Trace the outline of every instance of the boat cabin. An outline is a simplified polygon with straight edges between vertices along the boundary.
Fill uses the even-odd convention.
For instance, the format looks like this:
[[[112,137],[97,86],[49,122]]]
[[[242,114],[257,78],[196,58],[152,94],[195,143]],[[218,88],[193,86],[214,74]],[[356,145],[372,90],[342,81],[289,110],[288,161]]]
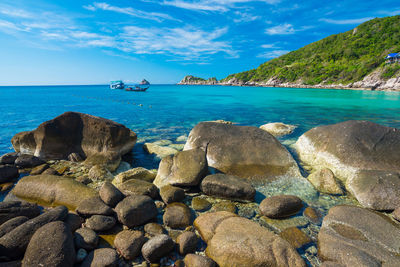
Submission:
[[[385,59],[387,64],[398,63],[400,62],[400,53],[390,53],[392,54],[388,54]]]

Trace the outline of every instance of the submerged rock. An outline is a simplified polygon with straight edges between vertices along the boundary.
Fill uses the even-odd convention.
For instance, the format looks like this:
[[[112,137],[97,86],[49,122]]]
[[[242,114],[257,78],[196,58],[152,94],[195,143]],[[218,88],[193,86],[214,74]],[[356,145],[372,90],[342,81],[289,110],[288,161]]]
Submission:
[[[322,226],[318,236],[318,246],[319,254],[322,260],[335,262],[339,265],[348,266],[400,266],[400,227],[385,216],[376,212],[355,206],[337,206],[330,209],[328,215],[324,218]]]
[[[279,195],[277,196],[273,196],[265,199],[261,202],[259,207],[262,215],[266,216],[270,218],[282,218],[287,217],[293,215],[297,213],[302,209],[303,205],[302,201],[299,197],[291,195]]]
[[[260,126],[260,129],[264,130],[275,136],[281,136],[291,134],[296,128],[296,126],[292,125],[285,124],[280,122],[276,122],[274,123],[270,123]]]
[[[67,112],[59,116],[38,126],[38,128],[32,131],[18,133],[12,139],[12,143],[15,151],[36,156],[45,159],[66,159],[72,153],[88,156],[105,151],[111,152],[115,152],[120,155],[128,153],[133,147],[136,141],[136,134],[121,124],[102,118],[75,112]]]
[[[161,146],[155,143],[145,143],[143,147],[143,148],[146,152],[150,154],[154,154],[160,158],[164,158],[164,157],[176,154],[179,151],[175,149],[168,146]]]
[[[141,167],[137,167],[118,174],[113,180],[113,184],[117,186],[131,179],[135,179],[142,180],[152,183],[156,176],[154,172]]]
[[[326,168],[325,168],[312,173],[308,176],[308,179],[313,186],[319,191],[323,193],[332,194],[336,194],[340,195],[344,193],[341,187],[337,181],[336,181],[333,173],[330,169]]]
[[[201,122],[192,129],[184,149],[185,150],[200,148],[206,151],[208,165],[224,173],[234,175],[248,179],[254,183],[262,183],[273,180],[282,175],[288,175],[294,177],[301,177],[297,164],[289,152],[277,139],[267,132],[255,127],[239,126],[209,122]]]
[[[312,242],[311,238],[298,228],[296,227],[289,227],[291,228],[287,228],[279,234],[282,238],[289,242],[293,247],[297,249],[302,247]]]

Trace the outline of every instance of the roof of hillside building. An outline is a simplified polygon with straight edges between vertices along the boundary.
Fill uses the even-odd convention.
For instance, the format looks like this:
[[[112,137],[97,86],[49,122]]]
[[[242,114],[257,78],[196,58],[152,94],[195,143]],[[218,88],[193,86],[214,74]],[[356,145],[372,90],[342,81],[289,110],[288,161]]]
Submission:
[[[390,53],[392,54],[388,54],[386,58],[386,59],[393,58],[400,58],[400,53]]]

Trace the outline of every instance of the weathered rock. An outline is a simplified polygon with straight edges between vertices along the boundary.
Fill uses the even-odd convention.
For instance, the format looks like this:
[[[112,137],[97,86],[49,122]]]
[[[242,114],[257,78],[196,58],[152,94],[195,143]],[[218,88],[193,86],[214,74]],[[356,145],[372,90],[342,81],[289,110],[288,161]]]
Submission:
[[[29,220],[29,218],[25,216],[20,216],[13,218],[5,222],[0,225],[0,237],[4,236],[6,234],[11,231],[18,226]]]
[[[195,233],[191,232],[184,232],[177,237],[177,242],[180,254],[185,255],[189,253],[194,253],[196,250],[199,243],[199,239]]]
[[[148,235],[153,236],[161,234],[165,234],[166,232],[162,225],[155,223],[148,223],[144,226],[144,230]]]
[[[97,181],[112,181],[114,177],[111,173],[107,168],[103,166],[96,165],[92,167],[91,167],[88,174],[89,179],[96,182]]]
[[[53,221],[61,220],[65,219],[68,213],[68,209],[64,206],[59,206],[24,223],[20,225],[11,231],[0,238],[0,255],[6,255],[10,260],[17,259],[23,255],[30,240],[35,231],[44,225]]]
[[[74,234],[74,242],[77,249],[82,248],[86,250],[92,250],[96,248],[98,244],[99,240],[99,238],[97,234],[91,229],[87,228],[79,228]]]
[[[99,166],[112,172],[116,171],[119,166],[121,162],[121,156],[119,153],[115,152],[101,152],[103,153],[99,153],[93,154],[88,156],[83,163],[86,167],[90,169],[95,166]],[[109,179],[113,179],[113,177],[109,177]],[[106,175],[109,176],[108,172]]]
[[[65,220],[64,221],[69,227],[72,233],[73,232],[74,232],[81,227],[84,221],[80,216],[74,213],[69,212]]]
[[[83,217],[88,217],[92,215],[110,215],[114,214],[113,210],[103,202],[99,196],[93,196],[95,197],[87,198],[80,202],[76,210],[77,213]]]
[[[255,195],[256,191],[249,182],[243,179],[233,175],[219,174],[207,175],[202,181],[200,188],[205,194],[213,196],[231,199],[240,200],[254,200]]]
[[[346,184],[347,188],[364,207],[377,210],[393,210],[400,206],[400,173],[388,171],[384,171],[364,170],[347,179]]]
[[[141,250],[143,256],[145,260],[151,263],[155,263],[157,262],[164,256],[171,252],[174,248],[174,243],[172,239],[167,235],[161,234],[163,235],[158,235],[152,238],[144,244]]]
[[[116,175],[113,181],[113,184],[117,186],[131,179],[135,179],[142,180],[152,183],[156,176],[154,172],[141,167],[137,167],[124,172],[120,173]]]
[[[173,156],[168,156],[162,159],[160,163],[157,175],[153,183],[159,188],[168,184],[178,186],[196,186],[200,183],[202,178],[208,173],[206,156],[205,152],[201,149],[191,149],[193,150],[182,151],[177,153]]]
[[[329,210],[328,214],[323,221],[322,227],[318,235],[318,249],[320,258],[324,261],[332,261],[345,266],[400,266],[400,227],[392,222],[385,216],[376,212],[355,206],[335,206]]]
[[[95,231],[99,231],[100,232],[109,230],[114,227],[115,223],[116,225],[116,220],[115,218],[111,216],[97,215],[93,215],[85,221],[85,226]]]
[[[341,187],[335,179],[333,172],[329,169],[328,168],[324,168],[322,169],[314,172],[309,175],[307,179],[308,179],[313,186],[319,191],[323,193],[332,194],[336,194],[340,195],[344,193]]]
[[[296,126],[292,125],[290,125],[278,122],[274,122],[276,123],[270,123],[260,126],[260,129],[266,131],[275,136],[281,136],[291,134],[296,128]]]
[[[308,226],[310,221],[306,218],[302,216],[297,216],[286,218],[273,219],[265,216],[260,217],[260,224],[264,225],[265,223],[268,227],[266,228],[273,228],[276,232],[281,232],[288,228],[292,227],[296,227],[303,228]]]
[[[145,195],[149,196],[154,199],[158,197],[159,195],[159,189],[152,183],[147,182],[143,180],[134,179],[130,179],[122,184],[118,187],[125,195]]]
[[[18,168],[14,167],[16,166],[6,165],[0,165],[0,183],[4,183],[8,182],[13,179],[18,178],[19,176]]]
[[[400,221],[400,207],[396,208],[392,213],[392,216],[395,220]]]
[[[160,195],[162,200],[167,204],[175,202],[181,202],[185,197],[185,193],[183,189],[169,185],[166,185],[160,188]]]
[[[282,238],[289,242],[293,247],[297,249],[312,242],[311,238],[298,228],[296,227],[291,227],[286,229],[279,234]]]
[[[237,209],[236,204],[228,200],[223,200],[213,204],[211,211],[227,211],[232,213],[236,213]]]
[[[83,161],[83,159],[81,155],[78,153],[74,152],[70,154],[69,154],[67,158],[69,161],[74,162],[79,162]]]
[[[118,255],[115,249],[109,248],[100,248],[90,252],[81,265],[81,267],[99,267],[97,266],[106,267],[117,267],[118,265]]]
[[[154,202],[151,198],[147,196],[137,195],[132,195],[119,202],[115,208],[118,216],[118,220],[123,224],[131,228],[137,226],[142,225],[157,216],[157,210],[156,206]]]
[[[15,196],[35,202],[42,203],[53,206],[60,205],[64,205],[72,209],[76,208],[82,200],[95,196],[96,192],[92,189],[70,178],[41,174],[43,175],[31,176],[27,176],[21,179],[11,191]]]
[[[191,205],[194,210],[199,211],[205,211],[211,208],[212,205],[211,204],[209,201],[202,197],[194,197],[192,200]]]
[[[22,262],[22,266],[48,266],[71,267],[74,265],[75,259],[75,252],[72,234],[70,230],[66,224],[57,220],[56,222],[51,222],[43,226],[36,231],[32,237],[27,248]]]
[[[365,121],[347,121],[341,123],[313,128],[301,136],[296,143],[296,147],[300,158],[302,161],[316,169],[325,167],[331,169],[337,178],[344,181],[351,177],[360,170],[380,170],[400,172],[400,136],[400,130]]]
[[[277,139],[267,132],[255,127],[239,126],[209,122],[202,122],[195,126],[190,133],[189,138],[185,146],[184,150],[196,148],[200,148],[207,151],[207,159],[208,165],[224,173],[234,175],[251,180],[254,183],[263,183],[266,181],[273,180],[282,175],[289,175],[295,177],[301,177],[297,164],[291,155],[283,145],[281,145]]]
[[[49,165],[46,163],[35,167],[30,171],[30,175],[39,175],[41,174],[49,168]]]
[[[185,267],[215,267],[217,266],[215,262],[211,259],[207,257],[195,254],[187,254],[184,259]]]
[[[15,201],[6,201],[4,202],[0,202],[0,224],[2,224],[11,219],[15,217],[21,216],[25,216],[29,218],[33,218],[39,215],[40,213],[40,209],[36,204],[32,204],[27,202]]]
[[[14,165],[15,161],[18,157],[19,156],[18,153],[14,152],[10,153],[7,153],[1,156],[0,159],[0,164],[4,164],[5,165],[7,164]]]
[[[167,156],[173,155],[178,152],[176,149],[166,146],[161,146],[157,144],[153,143],[146,143],[143,145],[143,149],[148,153],[151,154],[155,154],[157,157],[162,158],[166,157]]]
[[[302,200],[296,196],[288,195],[280,195],[278,196],[273,196],[265,199],[261,202],[259,207],[262,215],[272,218],[282,218],[290,216],[295,214],[301,210],[303,206]]]
[[[122,231],[116,235],[116,237],[114,241],[114,246],[121,256],[128,260],[132,260],[140,254],[142,246],[146,241],[146,239],[142,231],[122,230],[124,231]]]
[[[35,156],[27,154],[21,154],[15,161],[15,165],[20,168],[32,168],[43,164],[46,162],[41,159]]]
[[[99,192],[100,197],[105,204],[111,207],[115,207],[118,203],[119,202],[125,197],[119,189],[109,182],[105,182],[101,188]]]
[[[53,168],[50,167],[48,168],[44,171],[40,174],[47,175],[54,175],[58,176],[60,174]]]
[[[168,204],[165,210],[163,217],[164,224],[174,229],[183,229],[190,225],[192,221],[192,217],[190,209],[185,205],[186,204],[175,202],[177,203],[174,203]]]
[[[85,114],[74,112],[67,112],[59,116],[38,126],[38,128],[29,132],[22,132],[15,135],[12,139],[12,143],[15,151],[32,155],[46,159],[65,159],[72,153],[88,156],[105,151],[114,152],[120,155],[128,153],[133,147],[137,139],[136,134],[124,126],[110,120]]]
[[[220,267],[237,266],[306,266],[303,260],[293,247],[289,243],[265,228],[250,220],[236,216],[228,212],[218,212],[216,213],[210,213],[199,216],[195,221],[195,225],[204,239],[207,243],[206,255],[215,261]]]

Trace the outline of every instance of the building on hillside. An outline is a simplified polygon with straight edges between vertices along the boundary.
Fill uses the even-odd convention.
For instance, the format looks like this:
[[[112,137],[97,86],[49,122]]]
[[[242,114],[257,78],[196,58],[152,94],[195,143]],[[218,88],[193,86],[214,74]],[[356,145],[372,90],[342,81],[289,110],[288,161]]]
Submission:
[[[396,63],[400,63],[400,53],[390,53],[392,54],[388,54],[385,59],[386,59],[386,63],[389,64]]]

